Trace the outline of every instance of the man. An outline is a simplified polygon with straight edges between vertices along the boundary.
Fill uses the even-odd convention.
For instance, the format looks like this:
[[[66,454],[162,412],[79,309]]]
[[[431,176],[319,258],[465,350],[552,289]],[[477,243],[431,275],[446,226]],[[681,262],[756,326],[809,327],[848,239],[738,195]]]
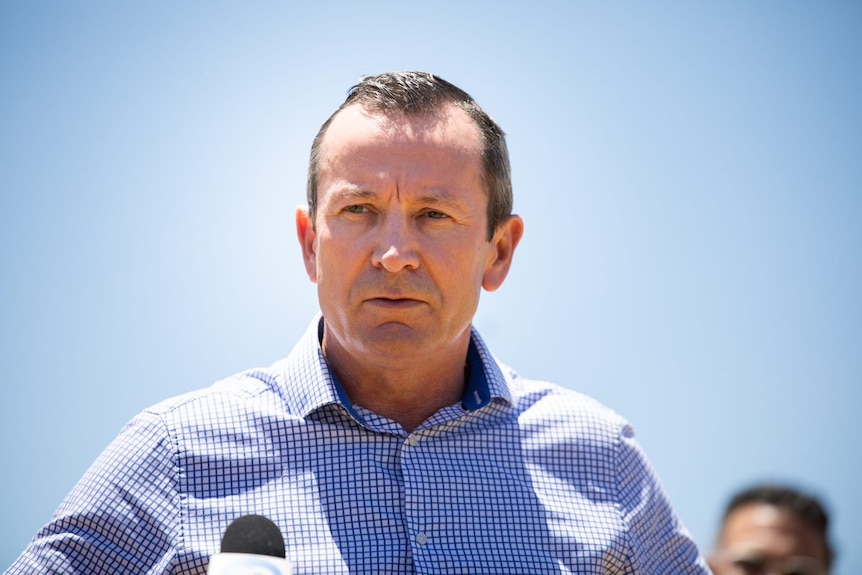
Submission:
[[[322,127],[311,148],[307,208],[296,211],[296,228],[309,278],[317,284],[321,312],[288,358],[270,367],[239,374],[205,390],[166,401],[137,416],[103,454],[12,568],[10,573],[203,573],[227,525],[238,516],[255,513],[271,518],[283,533],[297,573],[502,573],[706,573],[706,565],[673,510],[625,420],[590,399],[552,384],[526,380],[496,361],[471,324],[482,288],[494,291],[504,282],[523,231],[522,219],[513,214],[508,155],[503,132],[466,93],[439,78],[425,73],[392,73],[363,79]]]
[[[801,491],[783,486],[763,485],[749,488],[737,493],[727,505],[715,548],[709,557],[709,564],[716,575],[828,575],[833,562],[833,552],[828,539],[828,514],[816,498]]]

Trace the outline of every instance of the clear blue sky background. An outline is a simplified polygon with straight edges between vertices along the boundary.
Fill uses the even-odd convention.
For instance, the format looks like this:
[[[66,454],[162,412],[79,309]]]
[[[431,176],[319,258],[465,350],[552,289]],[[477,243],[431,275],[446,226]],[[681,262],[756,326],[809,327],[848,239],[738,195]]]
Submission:
[[[0,354],[2,466],[0,569],[8,565],[128,419],[149,404],[286,355],[317,309],[315,290],[304,274],[293,226],[293,209],[303,201],[307,150],[318,127],[361,75],[397,69],[430,70],[468,90],[508,131],[518,212],[526,219],[526,233],[507,284],[482,300],[476,322],[499,357],[529,377],[549,379],[594,396],[630,419],[683,519],[705,551],[711,544],[722,505],[733,490],[763,478],[791,481],[823,496],[833,512],[840,574],[862,573],[862,506],[859,410],[862,405],[862,3],[852,1],[590,2],[263,2],[64,2],[0,1]]]

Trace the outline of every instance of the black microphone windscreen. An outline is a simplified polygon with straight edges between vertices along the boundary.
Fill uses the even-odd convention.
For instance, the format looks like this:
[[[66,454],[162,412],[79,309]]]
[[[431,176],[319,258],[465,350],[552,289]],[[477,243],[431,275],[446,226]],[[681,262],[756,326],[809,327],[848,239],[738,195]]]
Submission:
[[[269,519],[260,515],[245,515],[234,520],[225,531],[221,541],[220,552],[225,553],[235,553],[264,555],[282,558],[286,558],[285,544],[284,539],[278,527]]]

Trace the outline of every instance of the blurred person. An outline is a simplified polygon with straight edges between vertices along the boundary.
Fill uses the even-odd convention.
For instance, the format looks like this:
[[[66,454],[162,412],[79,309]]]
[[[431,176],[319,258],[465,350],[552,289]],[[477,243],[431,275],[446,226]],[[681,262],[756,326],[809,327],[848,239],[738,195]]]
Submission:
[[[737,492],[726,506],[715,547],[708,557],[708,562],[715,575],[829,575],[835,555],[828,537],[829,517],[825,508],[817,498],[800,490],[781,485],[759,485]]]
[[[509,158],[503,131],[466,92],[431,74],[407,71],[364,78],[325,122],[311,145],[306,207],[296,210],[295,225],[307,275],[317,286],[320,311],[288,357],[269,367],[240,373],[204,389],[167,400],[135,416],[89,470],[7,573],[11,575],[42,573],[204,573],[226,527],[238,516],[255,513],[270,518],[282,532],[297,574],[523,573],[706,574],[707,566],[669,500],[627,421],[596,401],[558,385],[526,379],[496,359],[472,324],[482,290],[497,290],[506,278],[524,228],[520,217],[513,214]]]

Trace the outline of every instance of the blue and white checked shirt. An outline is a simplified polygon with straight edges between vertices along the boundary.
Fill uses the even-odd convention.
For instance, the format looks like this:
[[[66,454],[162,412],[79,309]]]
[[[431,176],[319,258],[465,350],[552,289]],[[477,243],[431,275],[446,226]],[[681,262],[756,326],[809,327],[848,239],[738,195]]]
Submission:
[[[350,403],[323,358],[320,343],[323,323],[318,317],[288,358],[268,368],[241,373],[205,389],[162,402],[134,418],[104,451],[7,573],[11,575],[42,573],[121,574],[204,574],[210,556],[218,551],[223,530],[238,516],[255,513],[270,517],[281,529],[297,574],[561,574],[708,574],[708,569],[675,513],[626,421],[585,396],[548,383],[526,380],[496,361],[474,329],[468,359],[470,375],[462,402],[440,410],[410,435],[392,421]]]

